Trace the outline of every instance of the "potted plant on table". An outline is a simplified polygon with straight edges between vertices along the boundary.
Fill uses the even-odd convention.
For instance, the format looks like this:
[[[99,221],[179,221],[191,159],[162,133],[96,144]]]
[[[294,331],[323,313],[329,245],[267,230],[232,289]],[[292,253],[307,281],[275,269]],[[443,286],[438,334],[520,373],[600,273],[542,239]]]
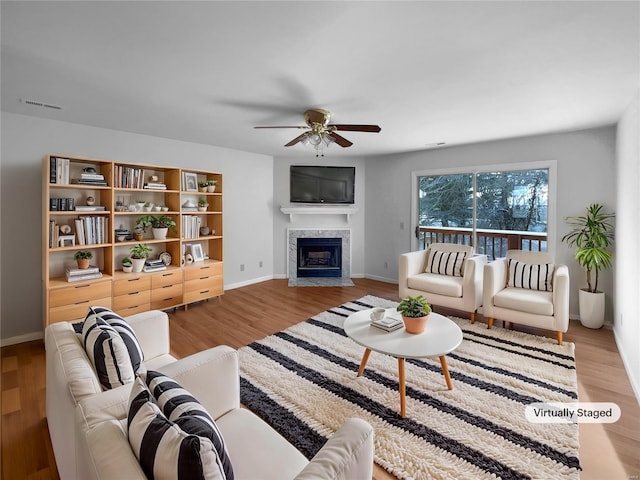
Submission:
[[[579,293],[580,320],[583,325],[590,328],[601,328],[604,322],[605,302],[604,292],[598,290],[599,272],[612,266],[612,254],[608,249],[612,245],[614,237],[614,227],[611,222],[616,214],[604,212],[602,205],[595,203],[587,207],[587,215],[579,216],[571,216],[566,218],[567,224],[572,227],[571,231],[562,237],[562,241],[567,243],[571,247],[576,247],[575,257],[578,262],[586,271],[587,288],[580,288]]]
[[[78,268],[81,269],[87,269],[90,265],[90,261],[93,257],[92,252],[84,250],[80,250],[82,251],[77,251],[74,255],[74,259],[76,260]]]
[[[165,239],[169,228],[175,231],[176,227],[176,223],[170,216],[164,215],[157,216],[151,215],[145,215],[138,218],[136,225],[146,231],[151,226],[154,238],[155,239]]]
[[[208,184],[207,188],[207,192],[212,193],[216,192],[215,191],[215,186],[217,182],[216,180],[208,180],[207,184]]]
[[[122,269],[124,273],[128,273],[132,272],[133,268],[132,260],[128,257],[124,257],[121,261]]]
[[[417,334],[422,333],[425,329],[428,317],[432,310],[426,299],[421,295],[413,297],[409,296],[401,301],[396,310],[401,313],[405,328],[408,333]]]
[[[146,259],[152,250],[148,245],[144,244],[137,244],[130,248],[130,256],[132,267],[133,272],[142,272]]]
[[[208,202],[204,198],[200,198],[198,201],[198,211],[203,212],[205,212],[208,206]]]
[[[202,181],[198,183],[199,190],[204,193],[207,192],[208,182],[209,181]]]

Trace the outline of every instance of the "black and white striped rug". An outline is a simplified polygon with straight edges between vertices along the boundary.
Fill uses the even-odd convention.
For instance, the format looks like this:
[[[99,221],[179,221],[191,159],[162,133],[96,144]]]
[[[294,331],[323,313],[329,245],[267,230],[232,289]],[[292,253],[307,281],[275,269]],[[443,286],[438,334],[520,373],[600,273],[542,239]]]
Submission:
[[[369,422],[375,429],[375,462],[400,479],[578,479],[580,467],[578,457],[578,424],[533,424],[525,418],[525,406],[535,402],[568,402],[577,400],[577,385],[573,344],[557,345],[556,340],[494,327],[490,332],[483,324],[471,325],[468,320],[452,318],[463,329],[464,341],[447,359],[454,389],[447,390],[438,358],[406,361],[407,418],[399,416],[398,365],[395,358],[373,352],[362,377],[356,376],[364,349],[345,336],[342,326],[346,317],[356,311],[376,306],[393,307],[395,302],[370,295],[323,312],[306,321],[240,349],[241,401],[277,430],[310,459],[348,417],[360,417]]]

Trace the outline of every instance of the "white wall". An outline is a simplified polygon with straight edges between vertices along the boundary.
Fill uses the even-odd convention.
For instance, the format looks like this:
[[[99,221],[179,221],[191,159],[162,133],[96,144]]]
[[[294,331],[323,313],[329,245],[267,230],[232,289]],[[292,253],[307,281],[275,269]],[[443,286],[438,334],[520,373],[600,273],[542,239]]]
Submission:
[[[273,251],[274,273],[276,277],[286,278],[287,272],[287,239],[286,234],[287,228],[322,227],[351,228],[351,273],[352,277],[362,277],[365,272],[364,258],[365,252],[364,224],[365,218],[365,163],[365,159],[353,157],[341,158],[330,153],[326,157],[316,158],[310,148],[306,153],[297,158],[288,157],[274,158],[273,195],[274,200],[273,211],[273,230],[274,234]],[[355,197],[355,205],[358,209],[357,213],[351,216],[348,224],[344,215],[296,215],[291,223],[289,217],[280,211],[280,206],[290,206],[289,197],[289,168],[292,164],[351,166],[356,166]]]
[[[573,319],[578,317],[578,289],[586,284],[584,272],[573,258],[573,252],[560,242],[561,236],[569,230],[563,220],[566,216],[582,214],[589,204],[597,202],[614,211],[616,206],[615,143],[614,126],[574,132],[551,134],[416,152],[367,160],[366,190],[367,194],[365,229],[367,244],[365,261],[367,275],[376,278],[397,278],[398,256],[411,249],[411,172],[438,169],[556,160],[557,164],[556,228],[554,232],[556,260],[569,266],[571,283],[571,297],[570,312]],[[601,274],[600,287],[607,293],[607,320],[612,320],[613,275],[610,270]]]
[[[273,198],[273,157],[210,146],[12,114],[2,112],[0,215],[2,220],[0,260],[1,264],[1,338],[36,339],[42,332],[42,309],[41,194],[42,158],[48,153],[116,160],[125,162],[153,164],[219,171],[224,174],[224,248],[225,270],[224,281],[227,288],[254,281],[259,277],[272,277],[273,227],[272,212]],[[244,272],[240,271],[240,264],[245,264]]]
[[[633,100],[618,124],[616,157],[617,163],[617,205],[616,234],[615,281],[616,285],[614,330],[617,344],[636,395],[640,402],[640,322],[637,315],[640,310],[640,254],[638,250],[638,240],[640,236],[640,163],[640,90],[638,90]]]

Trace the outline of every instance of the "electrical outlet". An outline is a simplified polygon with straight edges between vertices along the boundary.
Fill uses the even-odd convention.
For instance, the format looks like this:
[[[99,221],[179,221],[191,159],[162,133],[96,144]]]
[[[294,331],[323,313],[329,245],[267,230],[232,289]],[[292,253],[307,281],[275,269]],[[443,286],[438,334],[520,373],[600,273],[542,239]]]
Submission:
[[[242,273],[245,269],[245,265],[244,264],[240,264],[240,270]]]
[[[259,268],[262,268],[263,266],[263,261],[259,261]]]
[[[400,222],[400,230],[404,230],[405,228],[405,222]]]
[[[388,269],[388,262],[385,261],[384,264],[384,268],[387,269]]]

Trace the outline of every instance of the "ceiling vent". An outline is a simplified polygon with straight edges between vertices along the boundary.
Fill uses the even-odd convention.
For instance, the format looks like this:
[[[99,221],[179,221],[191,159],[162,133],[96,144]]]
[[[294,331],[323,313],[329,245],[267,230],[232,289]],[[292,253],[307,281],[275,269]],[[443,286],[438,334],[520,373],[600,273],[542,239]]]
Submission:
[[[28,105],[51,109],[56,110],[60,110],[63,108],[60,106],[43,102],[32,100],[20,98],[20,102]]]

